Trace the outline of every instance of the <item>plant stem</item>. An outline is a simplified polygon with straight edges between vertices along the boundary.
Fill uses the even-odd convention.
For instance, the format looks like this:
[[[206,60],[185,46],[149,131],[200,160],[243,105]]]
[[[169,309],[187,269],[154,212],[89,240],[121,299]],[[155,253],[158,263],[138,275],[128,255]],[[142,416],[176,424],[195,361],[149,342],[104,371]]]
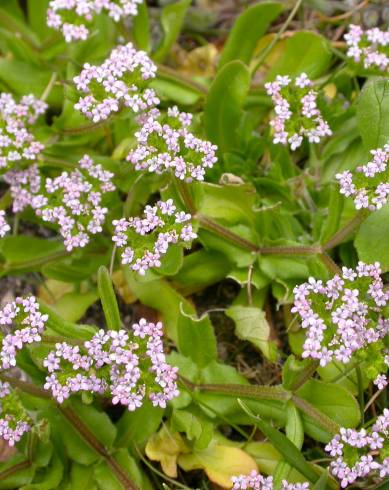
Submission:
[[[351,235],[351,233],[359,227],[362,222],[366,219],[369,214],[368,210],[362,209],[341,229],[332,236],[327,242],[322,245],[322,250],[326,251],[330,250],[342,242]]]
[[[260,54],[260,56],[255,65],[252,71],[252,76],[257,71],[280,38],[287,28],[297,12],[299,8],[302,3],[302,0],[297,0],[293,8],[285,22],[281,28],[272,40],[263,50]]]
[[[188,209],[188,210],[192,216],[196,214],[196,207],[188,186],[186,182],[183,181],[176,178],[174,178],[174,184],[181,199],[184,204]]]
[[[40,257],[35,259],[27,260],[23,262],[7,264],[8,263],[0,264],[0,269],[4,272],[10,270],[14,271],[27,269],[37,267],[43,265],[60,258],[64,258],[70,254],[65,250],[50,254],[45,257]]]
[[[321,248],[318,246],[312,245],[314,246],[286,246],[264,247],[258,247],[257,252],[264,255],[295,255],[299,256],[312,255],[320,254]]]
[[[364,405],[365,407],[364,398],[363,379],[362,375],[362,371],[360,365],[357,365],[356,368],[357,379],[358,385],[358,397],[359,405],[361,413],[361,418],[362,426],[364,423]]]
[[[41,96],[40,100],[45,101],[46,101],[57,79],[58,74],[56,72],[52,73],[52,74],[48,84],[45,89],[42,95]]]
[[[48,399],[51,399],[51,396],[49,392],[36,386],[32,384],[18,379],[13,377],[7,376],[0,374],[0,378],[2,381],[7,382],[13,387],[37,397]]]
[[[255,399],[270,400],[286,401],[291,398],[292,394],[284,389],[281,385],[273,386],[251,385],[227,384],[196,384],[180,376],[180,379],[185,386],[191,390],[197,391],[196,390],[221,394],[238,396],[239,397],[246,397]]]
[[[122,467],[119,464],[108,452],[104,445],[97,439],[72,408],[58,405],[58,409],[60,412],[77,431],[91,447],[93,449],[104,458],[125,490],[138,490],[136,486],[129,478]]]
[[[340,429],[340,426],[324,413],[318,410],[311,404],[305,400],[294,394],[293,393],[291,399],[297,407],[303,412],[314,420],[323,428],[329,432],[333,435],[338,433]]]
[[[293,392],[297,391],[300,387],[304,385],[307,380],[313,375],[319,366],[319,361],[312,361],[301,373],[292,386],[290,386],[290,390]]]
[[[30,467],[32,463],[28,460],[26,460],[12,466],[1,472],[0,473],[0,481],[8,478],[14,474],[26,469]]]
[[[84,346],[84,342],[80,340],[75,339],[66,337],[49,335],[43,335],[41,336],[43,344],[44,343],[48,343],[52,344],[66,342],[69,344],[73,345],[77,345],[82,347]]]
[[[324,253],[320,254],[319,257],[330,272],[338,276],[341,272],[341,270],[335,262],[328,254]]]
[[[198,213],[197,217],[202,227],[209,230],[242,248],[250,251],[256,253],[258,252],[258,247],[253,243],[247,240],[232,232],[218,223],[207,217]]]
[[[76,135],[80,134],[87,133],[96,129],[99,129],[103,127],[110,122],[108,118],[106,120],[95,123],[85,125],[77,127],[78,128],[60,128],[59,127],[58,132],[64,135]]]

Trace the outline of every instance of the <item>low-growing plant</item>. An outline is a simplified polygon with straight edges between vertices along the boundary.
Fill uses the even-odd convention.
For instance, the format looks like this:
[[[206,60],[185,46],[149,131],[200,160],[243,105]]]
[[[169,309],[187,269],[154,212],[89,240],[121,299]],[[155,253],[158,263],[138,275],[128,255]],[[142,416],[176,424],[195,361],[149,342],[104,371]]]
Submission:
[[[0,489],[129,490],[168,489],[320,490],[342,488],[383,489],[389,486],[389,421],[388,396],[389,338],[389,204],[389,35],[385,2],[266,1],[233,8],[225,2],[114,0],[6,0],[0,4],[0,263],[2,294],[0,313],[0,438],[4,446],[0,466]]]

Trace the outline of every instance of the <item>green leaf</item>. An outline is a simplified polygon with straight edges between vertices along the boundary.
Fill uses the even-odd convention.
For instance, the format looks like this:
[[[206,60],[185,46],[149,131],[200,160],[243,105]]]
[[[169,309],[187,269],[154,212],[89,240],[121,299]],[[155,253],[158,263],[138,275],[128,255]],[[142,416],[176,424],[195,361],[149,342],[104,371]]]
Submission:
[[[321,227],[320,234],[320,242],[324,243],[330,239],[336,232],[339,228],[340,220],[343,209],[344,204],[344,200],[340,194],[338,185],[333,185],[330,190],[330,193],[326,220],[324,222]]]
[[[18,488],[32,481],[35,471],[34,465],[31,464],[26,460],[24,455],[20,454],[16,454],[7,461],[0,464],[0,489],[11,490]]]
[[[71,485],[71,490],[97,490],[96,484],[94,480],[94,471],[93,466],[86,466],[73,462],[70,473]]]
[[[116,461],[122,472],[130,480],[140,489],[148,490],[149,486],[147,480],[143,476],[138,467],[134,459],[131,457],[126,449],[121,448],[112,455],[113,459]],[[96,482],[100,490],[123,490],[124,485],[122,481],[118,479],[118,475],[112,471],[112,466],[105,461],[102,461],[94,467],[94,473]]]
[[[0,267],[0,273],[17,273],[39,271],[42,266],[62,256],[67,255],[61,242],[30,236],[18,235],[20,236],[7,236],[0,241],[0,254],[4,257],[5,261]]]
[[[319,478],[317,474],[310,464],[305,459],[300,450],[282,433],[263,420],[253,414],[252,415],[256,424],[266,437],[271,441],[274,446],[283,456],[289,464],[303,475],[311,482],[316,482]],[[247,405],[240,401],[242,408],[250,414],[250,410],[248,409]]]
[[[275,361],[277,357],[277,349],[275,343],[270,339],[271,329],[266,319],[265,312],[258,308],[246,306],[240,306],[238,305],[227,308],[226,315],[233,319],[236,325],[235,332],[238,338],[243,340],[247,340],[257,347],[268,359]]]
[[[167,56],[172,46],[177,39],[182,27],[187,10],[192,0],[181,0],[173,4],[168,4],[163,8],[161,16],[161,24],[164,32],[164,36],[162,41],[155,52],[152,57],[155,61],[162,62]]]
[[[328,42],[324,37],[316,33],[305,31],[301,31],[296,33],[287,40],[283,51],[280,57],[272,66],[267,75],[266,80],[273,80],[278,75],[283,75],[296,76],[303,72],[307,73],[308,76],[313,79],[317,78],[325,72],[329,65],[332,57]]]
[[[44,276],[50,279],[54,279],[61,282],[72,283],[76,283],[88,279],[95,274],[100,266],[107,263],[109,259],[108,254],[94,254],[85,249],[81,251],[81,255],[74,255],[54,261],[42,267],[42,272]]]
[[[202,366],[206,365],[211,360],[215,358],[217,353],[216,340],[213,332],[213,328],[208,318],[198,319],[195,315],[195,308],[169,284],[163,280],[151,281],[145,283],[140,281],[125,267],[124,274],[130,289],[141,301],[144,304],[160,311],[163,315],[167,335],[178,345],[180,350],[182,350],[197,363]]]
[[[2,6],[8,13],[12,14],[12,16],[19,19],[20,20],[24,20],[24,16],[23,11],[20,5],[18,0],[2,0]]]
[[[98,298],[98,295],[96,290],[86,292],[82,293],[76,292],[70,292],[65,294],[53,305],[53,309],[66,321],[75,322],[79,320],[84,315],[88,308],[96,302]]]
[[[111,330],[119,330],[122,325],[119,309],[116,297],[111,278],[107,269],[103,266],[101,266],[98,272],[98,289],[103,309],[107,327]]]
[[[171,420],[172,428],[179,432],[185,432],[188,439],[194,442],[194,450],[200,450],[205,449],[209,444],[213,436],[213,425],[210,421],[205,419],[204,416],[201,417],[189,410],[174,410]]]
[[[248,69],[242,62],[237,60],[229,62],[223,66],[212,83],[206,101],[204,111],[204,124],[207,137],[218,146],[222,153],[237,148],[239,145],[238,129],[243,115],[242,107],[248,92],[250,84],[250,73]]]
[[[44,314],[48,314],[48,319],[46,323],[46,327],[56,333],[62,336],[76,338],[84,340],[90,340],[92,336],[96,333],[97,329],[89,325],[81,325],[70,322],[65,320],[58,315],[51,307],[40,301],[40,311]]]
[[[355,246],[358,252],[359,259],[367,263],[380,262],[383,271],[389,271],[389,248],[387,245],[387,239],[389,235],[389,205],[386,205],[381,209],[373,213],[363,222],[358,231],[355,240]]]
[[[0,80],[7,87],[17,95],[23,95],[27,93],[31,93],[38,97],[42,95],[52,76],[52,71],[43,69],[40,67],[35,67],[28,63],[12,59],[0,58]],[[48,99],[48,103],[57,107],[61,107],[63,102],[62,89],[57,84],[50,93]]]
[[[348,390],[338,385],[328,384],[315,379],[309,379],[297,392],[297,394],[323,413],[329,417],[336,423],[342,427],[356,427],[360,420],[360,410],[357,402]]]
[[[313,490],[324,490],[326,489],[329,477],[328,473],[328,469],[322,473],[322,474],[315,484],[313,488]]]
[[[296,359],[295,355],[290,355],[284,364],[283,369],[283,387],[290,391],[294,391],[298,387],[299,387],[314,373],[316,366],[311,359],[306,359],[302,360]]]
[[[183,264],[179,272],[174,277],[174,282],[179,284],[180,290],[184,296],[205,288],[222,280],[227,276],[232,267],[230,262],[223,254],[202,249],[184,257]]]
[[[304,440],[304,432],[303,425],[300,414],[298,410],[293,403],[289,401],[286,408],[286,420],[285,433],[288,438],[297,448],[301,450]]]
[[[138,447],[142,450],[148,439],[153,433],[157,431],[162,421],[164,410],[153,406],[149,400],[145,400],[142,406],[133,412],[126,410],[119,420],[116,425],[118,434],[116,446],[125,447],[134,445]]]
[[[253,5],[245,10],[235,21],[227,40],[224,46],[219,64],[219,69],[230,61],[239,59],[248,65],[250,62],[255,48],[258,41],[265,33],[270,24],[278,17],[283,10],[283,4],[276,2],[270,2]]]
[[[384,146],[389,141],[389,80],[385,78],[374,78],[366,82],[359,97],[357,105],[357,119],[359,132],[362,138],[365,149],[370,150]]]
[[[48,411],[48,417],[51,422],[53,428],[58,431],[57,433],[61,441],[65,446],[68,457],[79,464],[90,465],[101,458],[100,453],[93,447],[89,443],[83,432],[78,426],[79,422],[70,422],[67,416],[58,409],[52,409]],[[100,411],[92,405],[85,405],[77,399],[73,399],[66,407],[70,405],[76,415],[82,422],[90,432],[95,439],[109,449],[112,448],[116,435],[116,429],[106,413]]]
[[[162,256],[161,265],[158,269],[158,274],[165,276],[172,276],[176,274],[180,269],[182,265],[184,252],[183,247],[178,245],[172,245],[168,250],[166,254]]]
[[[27,9],[28,19],[29,23],[34,30],[42,40],[47,37],[54,32],[53,30],[47,26],[47,12],[49,0],[27,0]]]
[[[58,455],[54,453],[50,463],[43,471],[37,471],[34,479],[34,483],[26,485],[20,488],[20,490],[49,490],[58,489],[60,483],[62,479],[63,473],[63,465]]]
[[[182,105],[192,105],[196,103],[203,94],[201,94],[196,90],[180,83],[176,80],[166,79],[164,78],[164,74],[158,73],[156,78],[150,82],[150,87],[154,89],[161,96],[175,103]]]
[[[150,26],[148,10],[147,4],[145,0],[137,7],[138,14],[133,18],[132,30],[132,34],[137,48],[144,51],[149,52],[151,48],[150,30]]]
[[[181,305],[181,314],[178,319],[177,327],[178,337],[178,346],[180,353],[191,358],[200,368],[205,366],[217,358],[217,344],[212,324],[208,316],[201,318],[197,318],[193,307],[188,308],[189,305]]]
[[[0,8],[0,26],[12,33],[16,36],[19,37],[31,46],[38,47],[38,39],[35,33],[28,27],[24,21],[24,15],[21,10],[19,5],[15,5],[16,8],[8,9]],[[4,7],[4,1],[0,4]],[[9,0],[5,0],[8,4]],[[15,4],[18,2],[12,2]]]
[[[291,401],[288,401],[286,408],[286,421],[285,432],[288,439],[300,450],[302,449],[304,438],[304,429],[302,420],[299,411]],[[286,480],[290,481],[290,477],[294,470],[292,466],[285,460],[279,462],[273,474],[276,488],[281,487],[282,480]]]
[[[70,403],[75,412],[78,416],[101,443],[108,449],[112,448],[117,435],[117,431],[115,426],[107,414],[99,410],[92,405],[86,405],[76,398]]]

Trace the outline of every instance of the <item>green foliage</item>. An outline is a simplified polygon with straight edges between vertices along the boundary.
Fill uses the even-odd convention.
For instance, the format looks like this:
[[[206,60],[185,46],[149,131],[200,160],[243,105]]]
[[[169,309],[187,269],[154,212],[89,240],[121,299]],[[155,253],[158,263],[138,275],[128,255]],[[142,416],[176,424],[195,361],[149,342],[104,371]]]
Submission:
[[[357,119],[359,131],[366,150],[371,150],[383,146],[388,142],[389,136],[389,118],[388,114],[389,108],[389,83],[387,79],[383,78],[374,78],[366,83],[360,95],[357,107]]]
[[[324,366],[303,354],[307,328],[292,310],[296,286],[311,279],[326,281],[344,267],[355,268],[359,261],[381,264],[385,291],[389,272],[389,206],[357,212],[351,200],[340,194],[336,174],[350,170],[365,185],[358,168],[371,159],[371,151],[389,144],[389,87],[387,73],[351,62],[342,35],[357,17],[343,2],[315,0],[300,2],[192,2],[188,0],[141,1],[136,15],[116,21],[103,11],[86,23],[90,33],[86,40],[66,43],[61,32],[48,27],[46,17],[49,0],[2,0],[0,7],[0,92],[12,94],[17,104],[23,95],[32,94],[47,101],[48,109],[28,130],[45,147],[38,156],[9,162],[12,170],[25,170],[36,164],[44,182],[79,168],[78,160],[87,153],[111,175],[115,187],[101,203],[106,219],[87,245],[67,251],[57,227],[30,206],[14,213],[15,195],[8,184],[1,158],[8,153],[5,142],[0,145],[1,210],[11,229],[0,239],[0,275],[3,287],[2,305],[30,292],[38,297],[40,312],[48,317],[42,336],[17,349],[16,368],[0,368],[0,382],[10,382],[13,392],[0,398],[1,419],[8,414],[30,422],[32,427],[0,465],[0,490],[151,490],[155,488],[230,488],[232,476],[257,470],[265,476],[274,476],[274,490],[279,490],[282,481],[310,483],[310,490],[337,489],[324,447],[341,428],[370,428],[386,406],[387,394],[371,381],[386,370],[383,353],[388,345],[388,336],[359,350],[348,363],[336,358]],[[129,42],[156,62],[156,77],[142,83],[156,92],[162,122],[171,124],[188,146],[183,162],[194,164],[204,156],[190,148],[194,141],[168,112],[174,105],[193,116],[191,130],[198,141],[216,145],[217,162],[207,168],[203,179],[187,181],[174,174],[171,161],[164,172],[136,170],[127,155],[138,146],[142,109],[131,110],[121,102],[107,119],[90,121],[74,108],[80,97],[73,82],[85,63],[101,64],[115,46]],[[133,411],[120,403],[109,388],[102,394],[83,390],[58,404],[47,388],[47,356],[65,342],[86,356],[85,343],[101,330],[129,331],[140,318],[163,323],[163,346],[169,365],[178,367],[178,394],[165,406],[156,406],[147,398]],[[190,214],[197,238],[182,243],[172,234],[167,248],[143,276],[124,264],[112,241],[114,220],[134,219],[158,201],[172,199],[177,211]],[[317,91],[319,107],[333,134],[318,142],[304,138],[298,149],[274,141],[277,113],[265,85],[281,76],[295,78],[305,72],[313,85],[293,91],[290,85],[281,91],[293,97],[289,109],[295,113],[305,92]],[[140,256],[156,242],[158,232],[132,233],[127,244]],[[325,341],[337,330],[330,307],[344,299],[324,297],[317,311],[330,325],[324,332]],[[356,487],[386,489],[375,472],[371,479],[357,480]],[[294,113],[284,128],[298,132],[300,122],[310,117]],[[378,309],[387,320],[389,305],[375,308],[370,324],[378,332]],[[357,11],[364,22],[371,21],[369,6],[360,4]],[[1,324],[0,347],[15,328]],[[159,133],[151,142],[159,150],[168,144]],[[374,182],[387,184],[388,170],[377,173]],[[4,110],[0,108],[0,134],[7,134]],[[99,96],[105,92],[95,79],[93,88]],[[102,365],[107,379],[117,373]],[[143,371],[146,361],[140,356],[138,368]],[[175,232],[173,221],[165,231]],[[135,84],[130,75],[124,85]]]
[[[224,65],[218,73],[211,86],[208,94],[204,111],[204,124],[206,133],[208,137],[213,143],[217,144],[220,152],[224,152],[235,149],[239,146],[239,127],[243,114],[242,107],[248,92],[250,80],[250,76],[248,68],[240,61],[234,60]]]
[[[283,4],[276,2],[266,2],[253,5],[246,9],[236,20],[224,46],[219,64],[219,69],[227,63],[234,60],[241,60],[244,64],[249,64],[258,41],[265,33],[271,23],[279,16],[283,9]]]

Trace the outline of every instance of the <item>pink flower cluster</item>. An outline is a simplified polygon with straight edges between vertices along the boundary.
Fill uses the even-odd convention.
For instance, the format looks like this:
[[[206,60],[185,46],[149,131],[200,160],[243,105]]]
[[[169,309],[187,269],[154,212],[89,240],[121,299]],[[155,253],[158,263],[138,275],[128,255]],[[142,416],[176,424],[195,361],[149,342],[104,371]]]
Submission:
[[[6,333],[0,335],[1,340],[0,355],[0,369],[7,369],[16,366],[16,356],[18,351],[22,349],[25,344],[30,344],[41,340],[41,333],[43,332],[48,316],[40,313],[38,304],[34,296],[25,298],[17,297],[14,301],[7,303],[0,311],[0,324],[2,331]],[[15,331],[11,329],[16,325],[18,327]]]
[[[341,481],[341,487],[344,488],[353,483],[359,478],[367,477],[371,472],[377,472],[381,478],[385,478],[389,476],[389,457],[381,458],[379,453],[388,454],[389,444],[389,409],[384,409],[383,414],[379,416],[374,424],[371,428],[358,430],[342,428],[339,432],[324,449],[332,456],[336,458],[330,465],[330,472]]]
[[[265,477],[257,473],[254,469],[250,475],[241,475],[232,477],[232,481],[233,485],[232,490],[274,490],[273,476]],[[309,490],[309,482],[299,483],[290,483],[283,479],[280,490]]]
[[[20,408],[20,402],[12,390],[8,382],[0,382],[0,438],[4,439],[11,447],[20,440],[24,433],[28,432],[31,427],[28,422],[28,418]],[[23,414],[22,418],[20,417],[22,412]]]
[[[13,201],[13,212],[21,212],[26,206],[31,206],[37,215],[47,222],[53,223],[59,226],[59,231],[63,238],[66,249],[70,251],[74,248],[86,246],[89,242],[90,236],[101,232],[108,209],[102,205],[104,194],[116,190],[112,182],[113,174],[103,169],[100,164],[95,164],[87,154],[79,162],[80,168],[70,172],[65,172],[54,178],[43,179],[35,165],[24,171],[10,171],[5,176],[6,182],[10,184],[10,188]]]
[[[317,92],[312,89],[312,82],[305,73],[301,73],[293,82],[289,76],[277,76],[274,82],[265,83],[265,89],[275,105],[275,118],[269,122],[272,127],[274,132],[273,141],[276,144],[290,145],[292,151],[296,150],[302,143],[304,137],[307,137],[309,142],[314,143],[319,143],[321,139],[326,136],[330,136],[332,132],[328,124],[323,118],[320,110],[317,105]]]
[[[7,221],[6,220],[6,214],[4,210],[0,210],[0,236],[1,238],[5,236],[10,230],[11,229]]]
[[[348,197],[352,197],[354,201],[356,209],[366,208],[372,211],[382,208],[387,203],[389,194],[389,143],[382,148],[371,150],[372,159],[367,164],[357,167],[355,174],[348,170],[335,175],[340,185],[340,193]]]
[[[61,403],[75,393],[82,391],[104,394],[108,392],[112,398],[112,403],[127,406],[128,410],[133,411],[142,405],[144,399],[147,394],[153,405],[165,408],[168,401],[176,397],[179,393],[176,382],[178,369],[167,364],[162,343],[163,328],[161,323],[154,324],[142,319],[137,323],[133,325],[129,333],[125,330],[113,331],[100,330],[91,340],[85,342],[82,348],[64,343],[56,344],[56,350],[51,352],[44,361],[44,365],[50,374],[46,377],[45,389],[50,390],[57,401]]]
[[[35,160],[44,147],[41,143],[37,141],[28,128],[37,121],[39,116],[43,114],[47,108],[47,104],[31,95],[23,96],[17,104],[12,95],[7,93],[0,94],[0,170],[12,167],[16,162],[20,162],[24,160]]]
[[[310,277],[308,282],[294,288],[295,301],[292,312],[299,314],[302,320],[301,327],[306,330],[306,337],[303,347],[303,358],[309,357],[320,361],[320,365],[324,366],[334,360],[344,363],[348,363],[354,353],[384,338],[389,333],[389,319],[385,318],[382,313],[384,309],[389,303],[389,292],[384,289],[382,280],[380,276],[381,272],[379,263],[370,265],[360,262],[355,270],[343,267],[341,275],[336,275],[325,283]]]
[[[208,141],[197,138],[188,129],[192,122],[192,114],[181,112],[175,106],[168,109],[167,115],[162,115],[157,109],[153,109],[140,117],[141,129],[135,134],[138,146],[128,154],[127,160],[135,165],[135,170],[146,170],[160,174],[170,170],[178,179],[188,181],[196,180],[203,181],[206,168],[212,168],[217,159],[216,154],[217,147]]]
[[[116,47],[102,65],[97,66],[86,63],[78,76],[74,77],[75,86],[83,95],[74,107],[95,123],[105,120],[113,113],[118,112],[122,106],[131,108],[135,113],[149,109],[160,102],[153,89],[147,88],[149,80],[155,77],[156,67],[145,52],[136,50],[131,43]]]
[[[362,64],[365,69],[377,69],[381,71],[388,72],[389,70],[389,30],[383,31],[376,27],[364,31],[362,27],[358,25],[350,25],[349,32],[344,37],[348,47],[347,56],[353,59],[355,63]]]
[[[61,30],[67,43],[76,40],[86,40],[89,34],[89,30],[88,25],[93,21],[93,17],[101,13],[107,13],[116,22],[126,17],[137,15],[138,6],[143,0],[50,0],[49,7],[47,13],[47,23],[49,27],[57,30]]]
[[[112,221],[115,228],[115,233],[112,239],[118,248],[123,248],[121,255],[122,264],[126,264],[130,265],[131,269],[143,276],[149,268],[156,267],[160,267],[162,255],[166,254],[168,249],[171,244],[183,243],[188,243],[197,237],[190,222],[192,216],[182,211],[178,211],[171,198],[166,201],[160,201],[154,206],[149,205],[145,207],[143,218],[137,217],[130,217],[128,220],[124,218]]]

